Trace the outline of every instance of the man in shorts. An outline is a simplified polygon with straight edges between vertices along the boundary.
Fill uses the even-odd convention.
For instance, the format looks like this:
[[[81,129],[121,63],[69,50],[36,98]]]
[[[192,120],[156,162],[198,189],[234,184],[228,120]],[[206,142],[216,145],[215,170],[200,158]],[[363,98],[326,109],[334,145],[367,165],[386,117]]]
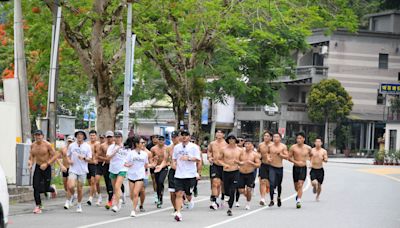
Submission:
[[[222,180],[223,168],[221,162],[221,154],[223,153],[223,149],[227,146],[227,144],[224,138],[225,134],[223,130],[217,130],[215,135],[216,139],[209,144],[207,153],[208,155],[208,159],[210,163],[210,167],[211,189],[211,202],[210,209],[217,210],[220,205],[217,202],[219,195],[222,194],[221,207],[223,204],[223,184]]]
[[[89,132],[89,139],[90,139],[88,144],[90,145],[92,152],[92,160],[89,161],[88,166],[89,174],[88,172],[87,179],[88,179],[90,188],[89,193],[89,198],[87,202],[87,203],[90,207],[92,204],[93,198],[96,192],[98,195],[98,199],[96,205],[100,205],[102,200],[100,192],[100,189],[97,189],[96,177],[97,173],[97,165],[98,163],[97,154],[99,154],[100,147],[100,143],[97,140],[97,133],[94,129]]]
[[[292,173],[293,177],[295,191],[297,192],[296,201],[296,208],[299,209],[301,208],[301,200],[303,193],[303,185],[306,178],[307,170],[307,162],[309,155],[311,151],[311,147],[305,144],[304,145],[305,137],[304,132],[300,132],[296,134],[296,141],[297,143],[291,146],[289,152],[289,156],[288,160],[294,164]]]
[[[246,211],[250,209],[250,203],[252,195],[252,191],[255,185],[255,180],[254,171],[261,165],[260,156],[257,152],[254,151],[254,147],[253,143],[249,140],[245,140],[244,144],[245,148],[245,151],[242,151],[239,159],[240,161],[240,165],[239,169],[240,173],[238,187],[240,193],[245,195],[247,202],[245,207]]]
[[[270,183],[269,182],[269,170],[268,151],[269,146],[273,143],[271,142],[272,138],[272,133],[268,131],[265,131],[263,135],[263,139],[264,141],[259,145],[258,150],[259,153],[261,157],[261,165],[259,169],[260,187],[260,197],[261,195],[260,204],[261,206],[265,206],[266,204],[265,198],[267,193],[269,193],[270,189],[269,188]]]
[[[73,135],[69,135],[67,138],[67,142],[65,146],[61,149],[60,158],[60,160],[58,160],[58,165],[59,163],[62,172],[63,182],[65,192],[69,191],[68,186],[68,175],[70,165],[67,158],[67,153],[69,146],[73,143],[75,139],[74,139]],[[71,201],[71,205],[74,198],[74,196],[73,195],[69,200],[68,198],[66,199]],[[67,193],[66,196],[67,197]]]
[[[197,169],[197,163],[201,158],[201,154],[198,146],[190,142],[190,134],[186,129],[181,132],[182,139],[182,143],[177,144],[174,148],[172,159],[173,159],[173,164],[176,168],[175,176],[176,206],[175,221],[182,221],[181,206],[183,203],[183,195],[185,194],[189,202],[188,208],[191,209],[194,207],[194,203],[192,200],[192,195],[194,187],[196,183]]]
[[[82,207],[81,203],[83,196],[83,186],[87,177],[87,173],[89,172],[88,167],[88,163],[92,158],[92,153],[90,145],[83,140],[87,139],[86,133],[82,130],[78,130],[75,134],[76,142],[72,143],[68,149],[67,155],[70,165],[68,180],[68,184],[69,190],[67,193],[67,199],[71,197],[74,192],[75,187],[77,184],[78,199],[77,212],[80,213],[82,212]],[[69,209],[71,201],[67,200],[64,206],[65,209]]]
[[[324,181],[324,175],[323,162],[327,163],[328,159],[327,151],[322,148],[323,141],[322,143],[322,138],[318,137],[315,140],[315,148],[312,149],[310,153],[311,167],[310,176],[312,183],[311,181],[313,188],[313,193],[316,194],[316,201],[319,201],[320,194],[322,189],[321,189],[323,181]]]

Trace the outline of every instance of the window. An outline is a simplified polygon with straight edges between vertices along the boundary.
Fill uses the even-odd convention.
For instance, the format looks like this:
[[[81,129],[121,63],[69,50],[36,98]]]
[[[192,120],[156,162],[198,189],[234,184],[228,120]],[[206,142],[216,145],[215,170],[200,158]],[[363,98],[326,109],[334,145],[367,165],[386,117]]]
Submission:
[[[390,130],[389,141],[389,150],[395,150],[396,148],[397,132],[397,130]]]
[[[318,53],[313,53],[313,66],[323,66],[324,64],[324,59],[323,55],[321,55]]]
[[[301,98],[300,102],[302,103],[306,103],[306,94],[308,94],[304,91],[301,92],[301,97],[299,98]]]
[[[388,54],[384,54],[380,53],[379,56],[379,69],[388,69],[388,56],[389,56]]]
[[[386,104],[386,100],[384,95],[380,93],[379,88],[377,91],[377,104],[380,105],[384,105]]]

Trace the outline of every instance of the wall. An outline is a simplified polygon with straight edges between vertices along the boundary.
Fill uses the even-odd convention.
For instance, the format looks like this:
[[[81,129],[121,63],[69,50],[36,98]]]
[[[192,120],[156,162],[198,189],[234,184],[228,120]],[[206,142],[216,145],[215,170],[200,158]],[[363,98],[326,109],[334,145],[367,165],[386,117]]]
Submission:
[[[397,130],[396,143],[396,150],[399,150],[400,148],[400,123],[386,123],[385,140],[385,150],[389,150],[389,144],[390,130]]]
[[[0,102],[0,116],[3,118],[0,118],[0,124],[1,128],[0,133],[0,163],[5,173],[9,185],[10,184],[16,184],[16,147],[17,109],[15,104],[13,103]]]

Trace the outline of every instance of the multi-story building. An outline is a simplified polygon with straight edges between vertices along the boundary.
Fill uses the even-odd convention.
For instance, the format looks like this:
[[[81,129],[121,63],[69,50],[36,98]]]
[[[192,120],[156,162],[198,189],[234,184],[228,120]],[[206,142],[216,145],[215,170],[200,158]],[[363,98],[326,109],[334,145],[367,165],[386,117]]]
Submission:
[[[315,30],[308,40],[311,46],[310,50],[304,53],[297,53],[297,67],[296,78],[283,77],[278,80],[286,86],[279,91],[280,99],[278,106],[278,111],[274,112],[272,107],[250,106],[237,102],[235,108],[235,123],[237,133],[261,140],[261,132],[265,129],[278,130],[288,138],[292,137],[296,131],[314,132],[320,135],[324,134],[324,123],[312,123],[309,119],[307,113],[307,98],[312,85],[324,79],[337,79],[351,96],[354,104],[352,112],[348,117],[348,123],[352,128],[353,142],[352,149],[374,149],[378,147],[377,138],[383,136],[385,129],[385,110],[388,104],[388,98],[380,93],[379,89],[380,83],[396,83],[400,81],[400,11],[390,11],[365,16],[369,19],[369,30],[360,30],[354,33],[344,30],[337,30],[327,36],[324,29]],[[330,135],[336,126],[331,126]]]

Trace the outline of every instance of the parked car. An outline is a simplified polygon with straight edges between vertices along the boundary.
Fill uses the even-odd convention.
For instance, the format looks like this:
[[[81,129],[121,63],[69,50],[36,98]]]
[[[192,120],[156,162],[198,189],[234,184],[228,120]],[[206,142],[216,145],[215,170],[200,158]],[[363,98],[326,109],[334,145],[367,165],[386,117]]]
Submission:
[[[4,228],[7,227],[8,222],[9,204],[9,197],[7,183],[4,171],[3,170],[0,165],[0,228]]]

